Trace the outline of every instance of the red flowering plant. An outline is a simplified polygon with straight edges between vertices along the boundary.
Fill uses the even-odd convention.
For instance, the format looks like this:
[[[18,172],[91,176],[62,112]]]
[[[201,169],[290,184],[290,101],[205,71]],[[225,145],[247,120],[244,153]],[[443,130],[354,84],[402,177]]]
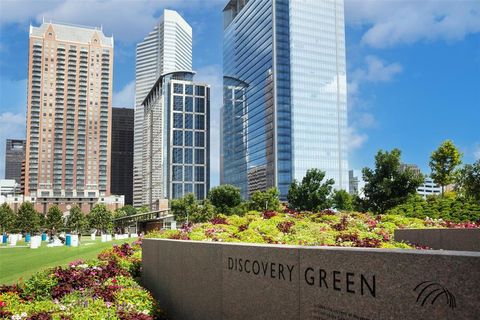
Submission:
[[[226,217],[221,217],[217,216],[213,218],[209,221],[214,225],[221,224],[228,224]]]
[[[264,211],[262,214],[263,219],[269,219],[277,215],[277,212],[273,211]]]

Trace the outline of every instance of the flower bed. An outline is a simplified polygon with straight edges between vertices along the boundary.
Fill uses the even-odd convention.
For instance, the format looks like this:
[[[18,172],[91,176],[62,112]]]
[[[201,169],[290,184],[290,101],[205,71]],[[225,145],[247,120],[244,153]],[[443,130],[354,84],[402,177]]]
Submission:
[[[411,218],[398,215],[374,215],[353,212],[345,213],[337,213],[328,209],[320,213],[302,212],[296,212],[288,209],[283,212],[268,211],[261,213],[252,211],[244,216],[226,216],[220,215],[205,223],[183,225],[180,230],[168,230],[153,232],[146,236],[150,238],[163,238],[187,240],[235,242],[284,244],[293,245],[322,246],[370,247],[379,248],[414,248],[425,249],[425,248],[406,243],[393,241],[393,233],[395,229],[442,228],[479,228],[480,224],[471,222],[457,223],[448,222],[441,220]]]
[[[70,319],[74,320],[93,319],[163,319],[164,315],[149,292],[144,289],[137,283],[141,270],[141,240],[137,240],[132,245],[125,243],[120,246],[115,246],[100,253],[97,260],[87,262],[80,260],[70,263],[68,267],[56,267],[36,274],[23,283],[0,287],[0,319]]]

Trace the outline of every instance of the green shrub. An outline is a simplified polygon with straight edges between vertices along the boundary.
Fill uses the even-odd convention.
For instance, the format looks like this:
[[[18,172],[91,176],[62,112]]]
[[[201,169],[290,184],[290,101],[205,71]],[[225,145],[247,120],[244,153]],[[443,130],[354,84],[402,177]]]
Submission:
[[[25,280],[24,289],[25,294],[33,297],[38,300],[49,299],[51,296],[51,289],[57,284],[57,280],[54,275],[51,271],[44,271],[35,274],[26,281]]]

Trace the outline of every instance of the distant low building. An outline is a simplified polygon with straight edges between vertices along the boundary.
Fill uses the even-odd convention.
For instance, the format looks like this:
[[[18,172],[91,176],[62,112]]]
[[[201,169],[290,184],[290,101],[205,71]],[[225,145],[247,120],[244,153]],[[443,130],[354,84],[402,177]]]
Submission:
[[[417,193],[423,197],[424,198],[425,198],[430,195],[436,195],[441,194],[441,186],[440,186],[433,181],[433,179],[427,176],[424,182],[421,186],[417,188]]]
[[[349,193],[352,195],[358,195],[358,196],[363,198],[364,196],[364,191],[365,183],[362,177],[362,174],[360,170],[349,170]]]
[[[409,164],[401,163],[400,166],[400,171],[404,172],[407,168],[418,174],[422,174],[420,168],[415,164]]]
[[[4,180],[0,180],[0,195],[4,196],[21,194],[21,187],[19,183],[17,183],[17,181],[13,179],[2,179]]]
[[[11,139],[6,140],[5,165],[5,179],[13,179],[19,184],[21,184],[22,174],[22,163],[25,158],[25,140]]]

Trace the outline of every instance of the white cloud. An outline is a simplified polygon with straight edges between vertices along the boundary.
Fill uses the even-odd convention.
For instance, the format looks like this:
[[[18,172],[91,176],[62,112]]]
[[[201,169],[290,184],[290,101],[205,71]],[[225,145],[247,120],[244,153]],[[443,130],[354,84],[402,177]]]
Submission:
[[[121,107],[132,108],[134,107],[135,95],[135,81],[133,80],[124,86],[122,90],[113,93],[112,102],[112,106],[115,107]]]
[[[353,126],[349,127],[347,132],[348,136],[348,148],[350,152],[355,150],[361,148],[368,139],[368,135],[364,133],[359,133]]]
[[[5,112],[0,114],[0,176],[4,177],[5,157],[5,147],[6,139],[24,139],[26,134],[25,126],[26,122],[25,117],[23,113],[17,113]]]
[[[36,1],[22,0],[3,0],[0,19],[1,23],[29,23],[33,17],[35,23],[40,23],[44,17],[46,21],[52,20],[59,22],[65,22],[90,26],[102,26],[107,36],[113,34],[115,38],[126,43],[138,42],[152,29],[163,9],[175,8],[177,10],[190,10],[219,5],[225,1],[219,0],[211,0],[207,1],[199,0],[139,0],[135,1],[119,0],[90,0],[86,1],[72,0],[59,1],[55,0]]]
[[[196,82],[208,84],[211,86],[210,113],[210,156],[211,180],[210,182],[212,187],[219,184],[220,154],[220,111],[223,104],[223,82],[222,69],[221,65],[214,64],[216,65],[207,65],[197,70],[197,73],[194,79]]]
[[[480,160],[480,143],[476,143],[474,147],[473,155],[475,160]]]
[[[362,38],[362,43],[377,48],[386,48],[401,44],[410,44],[420,41],[446,40],[450,42],[464,39],[468,34],[480,32],[480,2],[476,0],[449,1],[427,0],[388,1],[368,0],[346,0],[345,5],[346,24],[353,26],[366,26],[367,30]]]

